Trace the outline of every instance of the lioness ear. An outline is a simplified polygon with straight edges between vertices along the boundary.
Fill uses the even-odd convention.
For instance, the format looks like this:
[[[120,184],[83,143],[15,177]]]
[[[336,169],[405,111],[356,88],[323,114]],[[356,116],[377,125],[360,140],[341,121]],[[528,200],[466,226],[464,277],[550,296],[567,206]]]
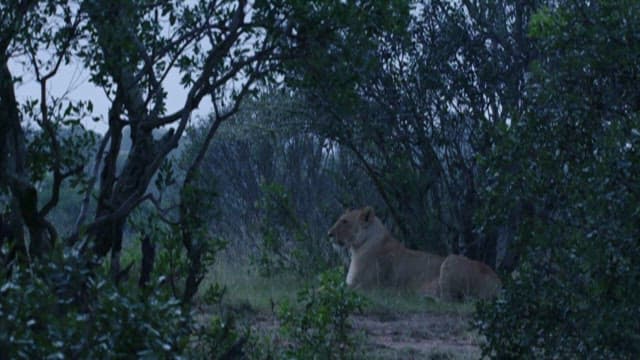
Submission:
[[[373,218],[375,215],[373,208],[370,206],[364,207],[361,213],[361,219],[365,222],[370,222]]]

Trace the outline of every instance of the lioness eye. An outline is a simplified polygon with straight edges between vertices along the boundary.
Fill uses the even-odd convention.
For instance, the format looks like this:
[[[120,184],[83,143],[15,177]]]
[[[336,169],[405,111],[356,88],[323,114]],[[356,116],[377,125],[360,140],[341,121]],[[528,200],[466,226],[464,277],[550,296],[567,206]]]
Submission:
[[[346,225],[347,221],[346,219],[342,219],[341,221],[344,225],[345,223]]]

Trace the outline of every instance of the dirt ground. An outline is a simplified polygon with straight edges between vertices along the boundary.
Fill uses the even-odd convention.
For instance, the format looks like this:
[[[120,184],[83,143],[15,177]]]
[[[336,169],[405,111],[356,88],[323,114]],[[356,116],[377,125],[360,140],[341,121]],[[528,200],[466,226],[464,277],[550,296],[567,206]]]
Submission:
[[[410,313],[378,316],[374,315],[361,315],[352,317],[354,326],[362,331],[365,337],[367,357],[375,359],[478,359],[480,355],[480,350],[477,344],[477,336],[469,330],[469,316],[465,315],[442,313]]]
[[[364,356],[367,360],[398,359],[431,359],[435,360],[454,359],[479,359],[481,354],[477,335],[469,330],[470,315],[465,314],[427,312],[421,313],[379,314],[371,314],[355,315],[350,318],[355,331],[359,332],[362,340]],[[271,316],[259,316],[254,321],[252,327],[255,332],[277,332],[277,321]]]
[[[433,301],[428,301],[423,297],[382,291],[364,294],[368,304],[361,313],[351,316],[350,320],[355,330],[356,342],[362,344],[364,355],[361,356],[366,360],[389,359],[431,359],[435,360],[454,359],[480,359],[479,335],[469,329],[474,307],[467,304],[444,304]],[[286,341],[279,334],[276,316],[278,305],[284,298],[295,304],[295,292],[303,287],[295,277],[283,280],[282,278],[267,279],[259,277],[243,268],[234,268],[227,265],[216,268],[215,279],[226,286],[228,291],[224,308],[234,314],[240,328],[247,327],[251,329],[251,333],[265,339],[267,344],[276,347]],[[202,318],[207,318],[218,310],[204,308]]]

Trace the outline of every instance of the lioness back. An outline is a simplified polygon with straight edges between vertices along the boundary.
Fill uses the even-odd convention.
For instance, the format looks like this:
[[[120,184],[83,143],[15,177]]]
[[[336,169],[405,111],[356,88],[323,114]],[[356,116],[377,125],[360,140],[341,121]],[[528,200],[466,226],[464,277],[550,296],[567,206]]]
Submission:
[[[362,209],[350,210],[343,214],[329,230],[328,235],[333,238],[337,245],[348,247],[352,256],[346,281],[349,287],[357,289],[388,288],[395,288],[413,291],[423,291],[428,284],[438,280],[440,267],[444,259],[440,256],[420,251],[407,249],[391,235],[369,206]]]
[[[408,249],[398,243],[402,248],[398,250],[399,255],[394,266],[394,280],[396,283],[396,287],[406,288],[414,290],[419,290],[424,289],[425,285],[439,278],[440,267],[444,259],[443,257],[425,252]]]
[[[481,262],[469,259],[463,256],[457,255],[449,255],[443,262],[440,268],[439,284],[440,294],[441,298],[446,301],[461,300],[472,298],[487,299],[496,296],[501,286],[501,282],[497,274],[487,265]]]

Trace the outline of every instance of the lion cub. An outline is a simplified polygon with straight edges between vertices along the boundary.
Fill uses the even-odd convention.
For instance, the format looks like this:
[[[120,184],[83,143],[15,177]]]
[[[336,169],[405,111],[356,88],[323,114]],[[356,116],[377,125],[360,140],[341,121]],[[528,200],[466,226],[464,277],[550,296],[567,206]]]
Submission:
[[[372,207],[366,207],[361,209],[349,210],[341,216],[333,226],[329,229],[328,234],[338,245],[349,249],[351,254],[351,260],[346,280],[347,286],[353,289],[367,289],[385,287],[421,292],[429,291],[438,280],[443,257],[425,252],[408,249],[391,235],[376,215]]]

